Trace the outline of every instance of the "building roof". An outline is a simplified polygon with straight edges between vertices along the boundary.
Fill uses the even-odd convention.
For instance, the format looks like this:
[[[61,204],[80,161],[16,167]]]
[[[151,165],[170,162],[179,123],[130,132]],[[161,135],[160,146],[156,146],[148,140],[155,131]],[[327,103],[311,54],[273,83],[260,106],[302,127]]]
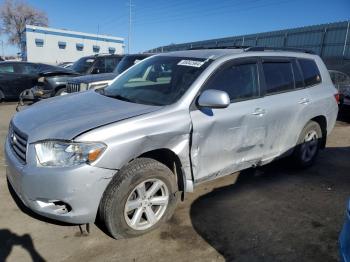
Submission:
[[[56,35],[68,37],[79,38],[94,40],[104,41],[111,42],[124,43],[124,38],[111,36],[107,35],[93,34],[81,32],[62,29],[58,29],[47,27],[36,26],[30,25],[26,25],[25,32],[33,32],[52,35]]]

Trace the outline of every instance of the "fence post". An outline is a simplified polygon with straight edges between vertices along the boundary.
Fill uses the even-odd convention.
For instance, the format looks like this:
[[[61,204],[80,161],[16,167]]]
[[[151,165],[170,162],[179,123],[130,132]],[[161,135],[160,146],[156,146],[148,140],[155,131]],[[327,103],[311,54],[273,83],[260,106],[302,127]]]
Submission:
[[[345,59],[345,55],[347,42],[349,30],[350,20],[349,20],[347,24],[347,28],[346,33],[344,44],[343,51],[343,59]]]

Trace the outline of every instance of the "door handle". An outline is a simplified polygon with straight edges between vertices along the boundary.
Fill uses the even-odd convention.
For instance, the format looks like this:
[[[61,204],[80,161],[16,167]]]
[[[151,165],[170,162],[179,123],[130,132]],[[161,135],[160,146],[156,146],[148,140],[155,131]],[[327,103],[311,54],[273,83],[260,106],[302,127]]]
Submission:
[[[310,100],[306,98],[301,98],[303,99],[300,99],[298,103],[300,104],[307,105],[310,101]]]
[[[254,112],[250,114],[257,116],[261,116],[265,115],[266,111],[266,110],[260,108],[256,108]]]

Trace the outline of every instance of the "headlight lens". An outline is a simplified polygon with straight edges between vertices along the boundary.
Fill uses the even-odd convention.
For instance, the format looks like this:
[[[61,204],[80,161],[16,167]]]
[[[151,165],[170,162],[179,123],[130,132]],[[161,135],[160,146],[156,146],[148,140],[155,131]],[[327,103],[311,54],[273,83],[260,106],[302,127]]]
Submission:
[[[107,85],[108,87],[108,83],[92,83],[90,84],[89,85],[89,89],[93,89],[93,90],[106,87]]]
[[[39,162],[42,166],[53,167],[66,167],[73,166],[85,163],[91,163],[98,159],[98,158],[103,152],[107,146],[103,143],[99,143],[89,142],[85,143],[77,142],[55,141],[43,141],[35,144],[36,154]]]
[[[84,83],[80,83],[80,91],[84,91],[88,89],[88,84]]]

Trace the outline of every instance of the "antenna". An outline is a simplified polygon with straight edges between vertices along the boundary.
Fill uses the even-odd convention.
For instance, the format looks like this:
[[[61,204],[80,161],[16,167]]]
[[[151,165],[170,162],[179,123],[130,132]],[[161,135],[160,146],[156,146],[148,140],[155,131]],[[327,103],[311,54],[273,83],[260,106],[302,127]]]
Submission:
[[[131,37],[131,31],[132,15],[132,0],[129,0],[129,22],[128,37],[128,53],[130,54]]]

